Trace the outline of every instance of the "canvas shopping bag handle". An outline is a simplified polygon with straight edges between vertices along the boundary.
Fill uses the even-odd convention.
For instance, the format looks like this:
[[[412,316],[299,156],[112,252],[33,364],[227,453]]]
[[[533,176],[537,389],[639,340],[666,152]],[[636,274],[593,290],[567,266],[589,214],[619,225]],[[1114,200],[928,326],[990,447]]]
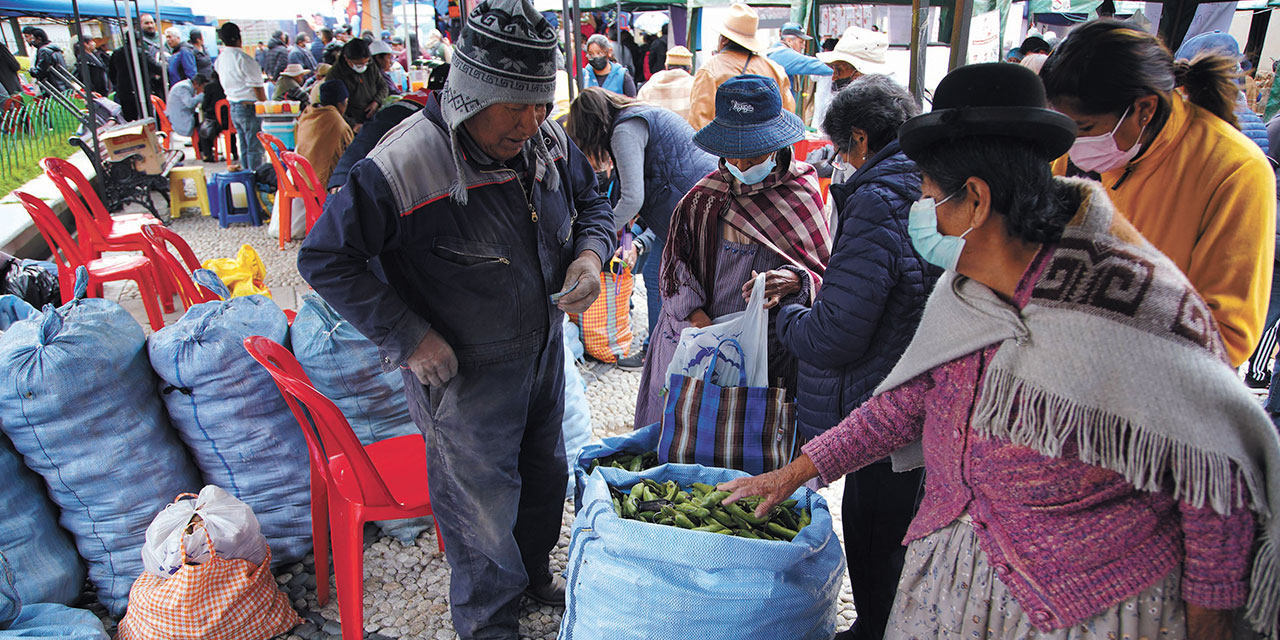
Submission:
[[[737,340],[733,338],[725,338],[719,342],[711,354],[710,364],[704,374],[704,382],[707,386],[712,384],[712,377],[715,372],[717,363],[721,353],[721,348],[727,343],[732,344],[738,351],[740,355],[744,360],[743,365],[734,365],[739,372],[739,382],[738,386],[747,386],[746,372],[745,368],[745,355],[741,346]]]

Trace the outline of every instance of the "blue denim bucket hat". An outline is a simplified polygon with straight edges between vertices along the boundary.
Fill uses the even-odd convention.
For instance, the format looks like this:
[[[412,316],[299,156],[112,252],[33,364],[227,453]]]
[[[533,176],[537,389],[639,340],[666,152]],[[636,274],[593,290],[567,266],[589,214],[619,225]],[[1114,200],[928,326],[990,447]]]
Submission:
[[[692,137],[695,145],[713,155],[723,158],[753,158],[779,150],[803,139],[805,130],[802,120],[793,113],[783,110],[779,87],[773,79],[757,75],[740,75],[726,81],[717,90],[715,102],[715,118]]]

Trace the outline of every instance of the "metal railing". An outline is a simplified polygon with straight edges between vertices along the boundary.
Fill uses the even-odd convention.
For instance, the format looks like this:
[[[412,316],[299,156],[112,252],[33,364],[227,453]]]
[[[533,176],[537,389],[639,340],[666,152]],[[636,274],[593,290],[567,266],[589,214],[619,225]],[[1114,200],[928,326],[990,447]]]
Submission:
[[[78,111],[84,109],[84,103],[75,90],[68,90],[57,96],[45,96],[34,100],[29,97],[15,97],[0,103],[0,183],[7,183],[25,176],[33,177],[39,173],[38,160],[48,156],[66,157],[74,151],[67,139],[82,127],[82,119],[63,105],[74,105]]]

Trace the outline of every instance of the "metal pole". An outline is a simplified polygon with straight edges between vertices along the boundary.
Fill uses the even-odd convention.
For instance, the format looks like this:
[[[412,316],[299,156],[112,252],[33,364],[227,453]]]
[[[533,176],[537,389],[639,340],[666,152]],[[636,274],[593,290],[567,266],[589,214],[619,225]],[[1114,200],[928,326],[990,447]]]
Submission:
[[[928,0],[913,0],[912,15],[911,53],[909,88],[918,101],[923,105],[925,94],[926,55],[928,43],[927,33],[928,27],[928,13],[929,7]]]
[[[24,56],[28,55],[26,47],[25,40],[21,35],[21,28],[16,16],[10,16],[9,20],[12,31],[16,39],[15,43],[17,55]]]
[[[132,18],[129,14],[129,0],[123,0],[125,7],[125,14],[123,20],[123,26],[125,37],[125,44],[130,50],[125,62],[131,63],[135,82],[135,96],[138,100],[140,109],[139,114],[145,118],[148,113],[147,104],[149,100],[149,92],[144,94],[143,89],[143,76],[138,55],[137,33],[132,30]],[[119,4],[116,4],[117,17],[120,15]],[[118,0],[113,0],[114,4]]]
[[[955,10],[951,42],[951,52],[949,70],[953,70],[967,63],[967,54],[972,8],[972,0],[955,0]]]
[[[406,43],[410,50],[410,63],[412,67],[418,60],[421,57],[419,37],[420,31],[417,0],[414,0],[414,30],[412,39],[406,39]]]
[[[572,24],[578,31],[577,37],[574,38],[574,46],[573,65],[576,67],[578,63],[582,58],[582,42],[580,26],[580,17],[581,11],[580,4],[580,0],[572,0],[573,6],[573,19]],[[585,88],[585,72],[580,72],[575,75],[579,90]]]
[[[167,70],[167,66],[162,55],[160,60],[160,64],[162,72],[163,85],[161,88],[167,102],[168,96],[168,92],[169,82]],[[154,17],[158,29],[161,18],[159,6],[159,0],[154,0],[154,8],[155,12]],[[161,54],[163,52],[164,43],[162,44]]]
[[[92,137],[94,150],[98,148],[98,143],[96,110],[97,106],[92,89],[88,64],[82,64],[81,79],[84,88],[85,100],[89,118],[89,123],[87,127]],[[78,0],[72,0],[73,18],[75,27],[73,36],[77,44],[83,35],[80,14],[78,7]],[[80,51],[82,55],[89,55],[82,45]]]
[[[562,0],[562,23],[564,30],[565,58],[566,59],[565,70],[568,87],[567,89],[570,102],[575,99],[576,89],[574,81],[574,68],[576,65],[576,59],[573,59],[572,28],[576,27],[571,14],[569,0]]]

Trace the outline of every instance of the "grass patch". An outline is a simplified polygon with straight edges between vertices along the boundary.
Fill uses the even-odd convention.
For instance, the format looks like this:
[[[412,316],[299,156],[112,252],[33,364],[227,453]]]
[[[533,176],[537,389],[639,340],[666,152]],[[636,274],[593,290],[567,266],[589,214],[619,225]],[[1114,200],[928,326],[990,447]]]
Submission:
[[[66,158],[78,150],[66,141],[79,128],[79,122],[63,108],[49,101],[34,102],[28,99],[20,111],[0,114],[0,174],[0,194],[9,194],[43,172],[38,163],[41,158],[53,156]],[[82,101],[76,100],[76,105],[83,106]]]

